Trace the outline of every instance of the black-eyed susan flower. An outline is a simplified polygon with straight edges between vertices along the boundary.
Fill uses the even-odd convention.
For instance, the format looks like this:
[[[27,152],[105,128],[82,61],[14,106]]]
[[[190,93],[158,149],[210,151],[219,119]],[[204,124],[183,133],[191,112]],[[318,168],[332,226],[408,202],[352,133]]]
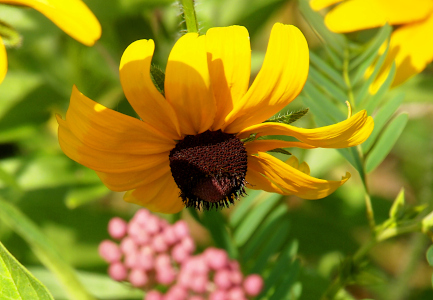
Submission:
[[[66,33],[78,41],[88,46],[92,46],[100,37],[101,33],[101,27],[97,19],[86,5],[80,0],[0,0],[0,4],[7,4],[25,6],[37,10],[43,14]],[[7,71],[7,57],[5,47],[0,36],[0,84],[3,80]]]
[[[125,50],[120,63],[120,79],[126,97],[141,119],[133,118],[107,108],[86,97],[74,86],[65,121],[58,115],[60,145],[64,152],[72,159],[96,171],[104,184],[113,191],[127,191],[123,199],[144,206],[154,211],[174,213],[185,207],[208,208],[228,205],[243,194],[245,186],[286,195],[293,194],[306,199],[317,199],[327,196],[348,179],[350,174],[337,181],[322,180],[310,176],[308,166],[304,163],[299,165],[296,158],[289,159],[288,164],[265,152],[278,148],[339,148],[355,146],[366,140],[373,128],[373,120],[363,111],[340,123],[316,129],[304,129],[281,123],[263,122],[287,105],[299,94],[307,78],[309,59],[308,46],[302,33],[294,26],[275,24],[272,30],[264,62],[259,73],[249,88],[251,51],[248,33],[244,27],[238,26],[211,29],[203,36],[190,32],[179,39],[170,53],[166,69],[164,95],[159,92],[152,81],[150,69],[154,46],[153,40],[140,40],[133,43]],[[294,142],[256,138],[269,135],[283,135],[297,138]],[[248,139],[253,134],[255,138]]]
[[[421,72],[433,59],[433,41],[430,37],[433,30],[433,0],[416,0],[412,1],[400,0],[345,0],[311,0],[310,4],[313,9],[318,10],[329,6],[338,3],[325,17],[325,23],[330,30],[339,33],[344,33],[384,26],[386,23],[398,26],[391,35],[388,53],[385,61],[371,90],[375,92],[387,77],[394,61],[396,65],[396,73],[393,81],[392,86],[396,86],[404,82],[412,76]]]

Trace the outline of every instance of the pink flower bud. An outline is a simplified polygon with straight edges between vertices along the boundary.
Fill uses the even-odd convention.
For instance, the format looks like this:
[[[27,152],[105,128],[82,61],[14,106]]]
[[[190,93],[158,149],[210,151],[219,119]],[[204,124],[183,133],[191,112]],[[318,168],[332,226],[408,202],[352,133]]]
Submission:
[[[168,246],[163,237],[162,234],[159,234],[155,235],[151,243],[151,244],[155,251],[160,253],[168,250]]]
[[[158,291],[154,290],[150,290],[152,291],[147,292],[144,298],[142,299],[147,300],[163,300],[164,298],[162,294]]]
[[[126,255],[124,260],[126,267],[131,268],[131,269],[134,268],[138,267],[139,263],[139,257],[138,252],[131,252]]]
[[[121,251],[126,255],[126,254],[137,251],[138,246],[135,241],[131,237],[127,236],[121,241],[120,246]]]
[[[240,271],[240,267],[239,262],[235,260],[231,260],[230,262],[229,260],[229,269],[233,271]]]
[[[231,272],[225,269],[221,270],[219,270],[215,273],[214,277],[214,281],[217,287],[223,290],[227,290],[228,289],[232,286],[232,281],[231,283],[230,276]]]
[[[231,282],[235,285],[241,285],[243,280],[243,274],[239,271],[231,271],[230,274],[230,278]]]
[[[164,240],[168,246],[172,246],[179,240],[176,235],[173,227],[171,226],[167,227],[166,227],[162,233]]]
[[[173,226],[174,231],[178,239],[182,239],[186,237],[189,237],[189,229],[186,222],[182,220],[178,220]]]
[[[189,287],[190,281],[194,280],[193,279],[192,273],[191,273],[183,268],[182,268],[179,273],[178,280],[177,280],[179,285],[180,285],[186,289],[190,288]]]
[[[171,284],[176,278],[176,273],[172,267],[170,266],[169,266],[162,268],[158,268],[156,271],[156,279],[160,284],[167,285]]]
[[[108,269],[108,273],[111,278],[117,281],[121,281],[126,280],[127,276],[127,268],[120,262],[116,262],[112,264],[111,264]]]
[[[98,248],[99,253],[102,258],[109,263],[120,261],[121,257],[122,257],[122,253],[119,247],[115,242],[109,240],[105,240],[100,243],[100,244]]]
[[[136,222],[141,225],[144,226],[147,221],[147,219],[151,214],[148,210],[144,209],[139,209],[135,214],[131,222]]]
[[[230,300],[246,300],[246,298],[243,289],[240,287],[233,287],[233,288],[229,290],[227,294],[227,298]]]
[[[160,223],[159,218],[153,215],[150,215],[145,225],[145,230],[151,235],[153,235],[159,232],[161,228],[160,227]]]
[[[190,258],[190,253],[186,251],[182,246],[183,245],[179,244],[175,246],[174,246],[171,252],[171,254],[173,258],[177,263],[181,264],[188,260],[189,256]]]
[[[227,252],[221,249],[213,248],[207,248],[203,254],[206,260],[207,265],[213,270],[217,270],[225,268],[228,266],[229,260]]]
[[[202,293],[206,292],[208,285],[208,281],[209,283],[207,276],[201,275],[197,275],[192,278],[194,279],[189,282],[189,286],[191,290],[197,293]]]
[[[115,239],[119,239],[123,238],[126,234],[127,230],[127,223],[123,219],[116,217],[115,217],[111,219],[108,224],[108,231],[111,237]]]
[[[171,266],[171,259],[169,255],[164,253],[165,254],[160,254],[156,256],[155,261],[155,267],[158,268],[164,268],[168,266]]]
[[[264,282],[261,276],[256,274],[252,274],[248,276],[244,279],[243,286],[245,293],[249,296],[257,296],[261,291],[263,287]]]
[[[149,279],[147,275],[143,270],[137,269],[132,269],[128,277],[129,282],[135,287],[139,287],[137,288],[143,287],[148,283]]]
[[[188,295],[188,293],[186,289],[183,286],[179,285],[175,285],[171,287],[165,295],[165,298],[171,300],[186,300]]]
[[[212,292],[209,297],[209,300],[227,300],[227,293],[225,291],[221,290],[217,290],[213,292]]]
[[[201,255],[197,255],[199,256],[191,257],[185,264],[185,268],[190,269],[194,275],[195,274],[203,275],[207,276],[209,269],[203,256]]]
[[[194,295],[190,297],[189,296],[189,300],[204,300],[206,299],[198,295]]]
[[[186,237],[184,237],[181,242],[181,246],[189,253],[192,254],[195,250],[195,244],[192,238],[188,236]]]
[[[138,266],[140,269],[148,271],[152,270],[154,267],[154,256],[146,251],[140,251],[138,254],[138,261],[137,259]]]
[[[140,245],[144,245],[150,242],[150,237],[148,232],[141,225],[136,222],[130,222],[128,228],[128,233],[130,237],[134,240],[136,244]]]

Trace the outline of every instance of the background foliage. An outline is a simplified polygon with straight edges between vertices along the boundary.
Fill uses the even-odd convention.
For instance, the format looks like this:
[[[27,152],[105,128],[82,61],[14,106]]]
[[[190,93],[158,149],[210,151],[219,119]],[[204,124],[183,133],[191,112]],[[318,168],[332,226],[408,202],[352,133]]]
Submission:
[[[413,233],[386,240],[373,247],[358,261],[352,256],[371,241],[371,221],[366,216],[365,198],[370,198],[379,236],[388,229],[422,225],[420,219],[433,209],[433,136],[432,67],[395,89],[389,90],[390,78],[373,97],[367,92],[375,73],[365,78],[365,70],[376,60],[376,73],[384,57],[376,55],[379,48],[389,37],[392,27],[351,34],[347,36],[331,33],[323,26],[323,16],[310,10],[307,1],[271,0],[208,0],[197,3],[197,13],[202,34],[210,27],[237,24],[246,26],[250,33],[252,46],[252,71],[256,75],[263,60],[271,27],[276,22],[298,25],[307,37],[310,48],[310,73],[303,92],[286,110],[295,111],[308,107],[311,113],[294,124],[307,127],[324,126],[347,118],[347,99],[355,112],[365,108],[375,119],[375,129],[371,138],[360,147],[340,150],[319,149],[311,150],[294,149],[293,154],[309,163],[314,176],[330,179],[337,178],[348,169],[353,177],[335,193],[323,200],[310,201],[253,191],[228,211],[199,213],[185,211],[180,215],[163,217],[173,220],[183,218],[189,222],[194,236],[201,249],[213,245],[226,249],[232,257],[238,259],[246,273],[258,273],[264,275],[266,288],[259,297],[265,299],[319,299],[339,279],[346,279],[347,291],[338,292],[339,299],[433,299],[432,278],[433,252],[430,239],[421,233]],[[55,113],[65,114],[74,83],[88,97],[116,110],[136,116],[122,93],[118,77],[118,65],[124,49],[136,39],[154,39],[156,44],[154,64],[164,69],[170,49],[184,28],[178,4],[170,0],[85,0],[102,25],[102,37],[93,48],[85,47],[69,37],[38,12],[20,7],[0,5],[0,19],[9,23],[23,36],[22,46],[8,49],[9,74],[0,86],[0,242],[0,274],[10,274],[2,282],[2,293],[12,299],[52,299],[49,293],[56,299],[141,299],[142,292],[112,281],[106,274],[106,264],[97,254],[98,243],[107,237],[106,225],[111,217],[118,216],[128,219],[138,207],[121,201],[122,194],[111,192],[101,184],[94,172],[72,161],[61,152],[57,143]],[[32,288],[27,284],[15,286],[14,282],[30,282]],[[396,198],[403,186],[404,197]],[[26,271],[13,257],[31,272]],[[392,207],[395,198],[400,200]]]

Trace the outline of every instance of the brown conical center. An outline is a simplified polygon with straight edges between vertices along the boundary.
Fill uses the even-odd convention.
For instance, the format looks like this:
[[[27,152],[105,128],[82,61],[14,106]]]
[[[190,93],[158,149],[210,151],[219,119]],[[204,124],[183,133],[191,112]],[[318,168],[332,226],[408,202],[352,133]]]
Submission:
[[[244,186],[246,182],[245,179],[247,168],[247,154],[244,145],[235,135],[222,132],[221,130],[213,131],[209,130],[200,134],[187,136],[172,149],[169,156],[171,172],[176,183],[181,191],[180,196],[187,207],[191,207],[208,209],[221,206],[227,206],[240,196],[245,194]]]

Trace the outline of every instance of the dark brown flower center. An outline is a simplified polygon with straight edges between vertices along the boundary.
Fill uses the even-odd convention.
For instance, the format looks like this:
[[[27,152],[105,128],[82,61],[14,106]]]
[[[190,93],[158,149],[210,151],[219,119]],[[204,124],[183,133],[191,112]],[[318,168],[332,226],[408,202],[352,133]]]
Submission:
[[[221,130],[213,131],[209,130],[200,134],[187,136],[177,144],[175,148],[171,150],[169,157],[172,175],[181,192],[180,196],[187,207],[191,207],[209,209],[215,207],[224,206],[226,207],[236,199],[245,194],[245,178],[247,170],[247,154],[244,145],[235,135],[222,132]]]

